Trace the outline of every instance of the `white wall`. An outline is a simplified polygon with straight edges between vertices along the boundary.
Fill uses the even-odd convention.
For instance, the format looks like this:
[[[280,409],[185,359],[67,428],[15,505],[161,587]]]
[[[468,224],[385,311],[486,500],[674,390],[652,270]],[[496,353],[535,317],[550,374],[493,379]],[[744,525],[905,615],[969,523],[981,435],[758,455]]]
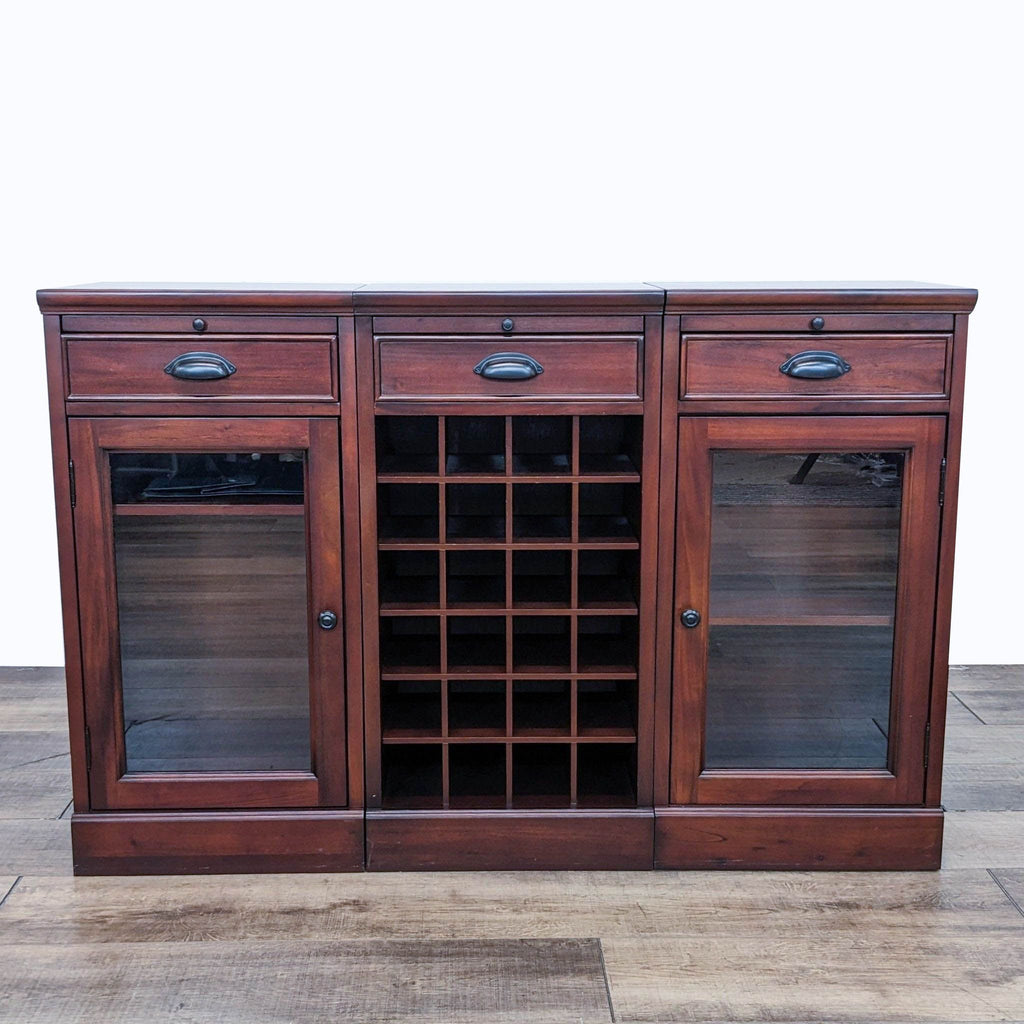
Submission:
[[[1020,29],[1009,4],[912,2],[604,3],[196,3],[49,3],[12,6],[0,74],[4,101],[3,217],[0,506],[0,664],[56,664],[62,657],[41,336],[33,289],[94,280],[330,281],[399,280],[917,279],[980,287],[982,298],[972,323],[952,660],[971,663],[1024,662],[1021,604],[1022,347],[1018,323],[1022,210]]]

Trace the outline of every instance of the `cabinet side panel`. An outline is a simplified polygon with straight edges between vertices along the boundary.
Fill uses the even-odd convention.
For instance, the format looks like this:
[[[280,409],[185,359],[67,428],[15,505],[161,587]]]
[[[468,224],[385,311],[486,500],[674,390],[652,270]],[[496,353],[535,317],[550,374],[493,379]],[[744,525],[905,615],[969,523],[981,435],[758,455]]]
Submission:
[[[658,504],[659,510],[658,536],[659,568],[657,583],[656,653],[654,710],[654,804],[668,804],[669,798],[673,657],[676,540],[675,525],[677,493],[678,404],[677,383],[680,373],[680,317],[668,316],[663,319],[660,424],[660,470]]]
[[[367,808],[381,807],[381,769],[378,592],[376,517],[376,466],[374,404],[374,371],[372,317],[356,317],[354,327],[356,412],[359,450],[358,454],[359,524],[360,547],[363,693],[364,799]]]
[[[662,317],[645,317],[643,393],[645,397],[643,437],[642,525],[641,580],[646,582],[642,588],[639,612],[645,626],[639,638],[638,661],[637,801],[640,806],[650,806],[654,801],[655,767],[654,743],[655,725],[657,642],[657,583],[659,576],[659,528],[663,515],[660,503],[660,430],[662,347]]]
[[[348,769],[348,806],[359,809],[364,804],[364,739],[363,735],[364,695],[362,621],[362,593],[360,492],[359,469],[365,457],[360,445],[366,443],[358,428],[354,317],[341,317],[338,323],[338,374],[341,403],[340,437],[345,620]]]
[[[64,404],[65,374],[59,315],[48,314],[43,318],[55,500],[59,570],[61,591],[72,776],[74,807],[76,811],[83,811],[89,808],[89,797],[86,746],[76,558],[74,532],[70,455]]]
[[[941,515],[930,710],[930,728],[925,798],[926,807],[940,806],[948,678],[949,650],[953,587],[954,559],[964,398],[968,318],[967,314],[958,314],[955,318],[952,353],[950,404],[946,435],[944,498]]]

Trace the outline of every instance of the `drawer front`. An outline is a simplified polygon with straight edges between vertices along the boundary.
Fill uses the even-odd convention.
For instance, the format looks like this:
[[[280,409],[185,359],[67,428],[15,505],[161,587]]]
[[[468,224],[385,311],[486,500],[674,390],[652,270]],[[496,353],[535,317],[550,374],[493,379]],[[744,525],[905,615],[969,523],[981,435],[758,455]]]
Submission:
[[[373,321],[374,334],[421,335],[460,335],[469,334],[490,335],[496,339],[535,334],[614,334],[641,333],[643,329],[643,316],[598,316],[553,314],[549,315],[513,313],[507,316],[428,315],[420,316],[374,316]]]
[[[197,338],[94,338],[66,337],[68,392],[69,400],[101,399],[336,400],[333,336],[294,336],[287,339]],[[190,358],[181,366],[181,357],[199,353],[211,354],[220,360]],[[224,373],[228,375],[195,379],[195,374]],[[180,377],[167,371],[177,359],[175,371]]]
[[[204,314],[64,314],[61,319],[62,331],[66,333],[122,333],[126,334],[149,333],[165,334],[178,333],[199,337],[210,334],[333,334],[337,329],[337,320],[331,317],[315,316]]]
[[[492,339],[440,337],[427,340],[413,336],[375,338],[378,399],[384,400],[510,399],[598,398],[636,400],[642,396],[641,368],[641,336],[571,337],[557,339],[522,336]],[[530,360],[534,363],[535,375],[501,380],[501,374],[529,373]]]
[[[683,336],[680,394],[683,399],[733,397],[755,398],[834,397],[944,397],[947,393],[948,335],[887,336],[883,335],[801,336]]]
[[[833,332],[878,332],[897,333],[923,331],[934,333],[953,331],[953,318],[952,314],[930,313],[807,313],[740,313],[726,314],[718,313],[684,314],[681,318],[681,330],[688,334],[710,332],[782,332],[824,337]]]

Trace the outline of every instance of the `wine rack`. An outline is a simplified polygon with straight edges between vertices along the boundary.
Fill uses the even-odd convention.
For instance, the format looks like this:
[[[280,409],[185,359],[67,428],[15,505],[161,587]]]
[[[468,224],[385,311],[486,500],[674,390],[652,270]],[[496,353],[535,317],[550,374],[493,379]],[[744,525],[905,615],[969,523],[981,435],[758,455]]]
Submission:
[[[377,518],[382,805],[385,809],[630,807],[636,804],[641,449],[642,416],[401,416],[383,415],[376,418]]]

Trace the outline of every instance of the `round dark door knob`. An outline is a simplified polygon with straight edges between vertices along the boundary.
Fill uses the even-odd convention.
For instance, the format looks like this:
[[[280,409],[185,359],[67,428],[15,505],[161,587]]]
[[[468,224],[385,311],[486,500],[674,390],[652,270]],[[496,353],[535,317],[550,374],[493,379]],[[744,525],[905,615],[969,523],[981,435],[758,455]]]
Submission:
[[[207,328],[207,322],[201,318],[195,318],[192,322],[192,328],[198,332],[204,332]]]
[[[326,610],[319,613],[317,621],[321,629],[328,631],[334,629],[338,622],[338,616],[332,611]]]
[[[824,329],[825,325],[825,321],[823,317],[817,316],[812,319],[809,324],[810,328],[815,331],[820,331]]]
[[[695,628],[701,623],[701,615],[696,609],[686,609],[681,615],[681,621],[684,626],[688,628]]]
[[[501,323],[501,329],[505,332],[511,332],[514,327],[514,320],[510,318],[504,318]]]

